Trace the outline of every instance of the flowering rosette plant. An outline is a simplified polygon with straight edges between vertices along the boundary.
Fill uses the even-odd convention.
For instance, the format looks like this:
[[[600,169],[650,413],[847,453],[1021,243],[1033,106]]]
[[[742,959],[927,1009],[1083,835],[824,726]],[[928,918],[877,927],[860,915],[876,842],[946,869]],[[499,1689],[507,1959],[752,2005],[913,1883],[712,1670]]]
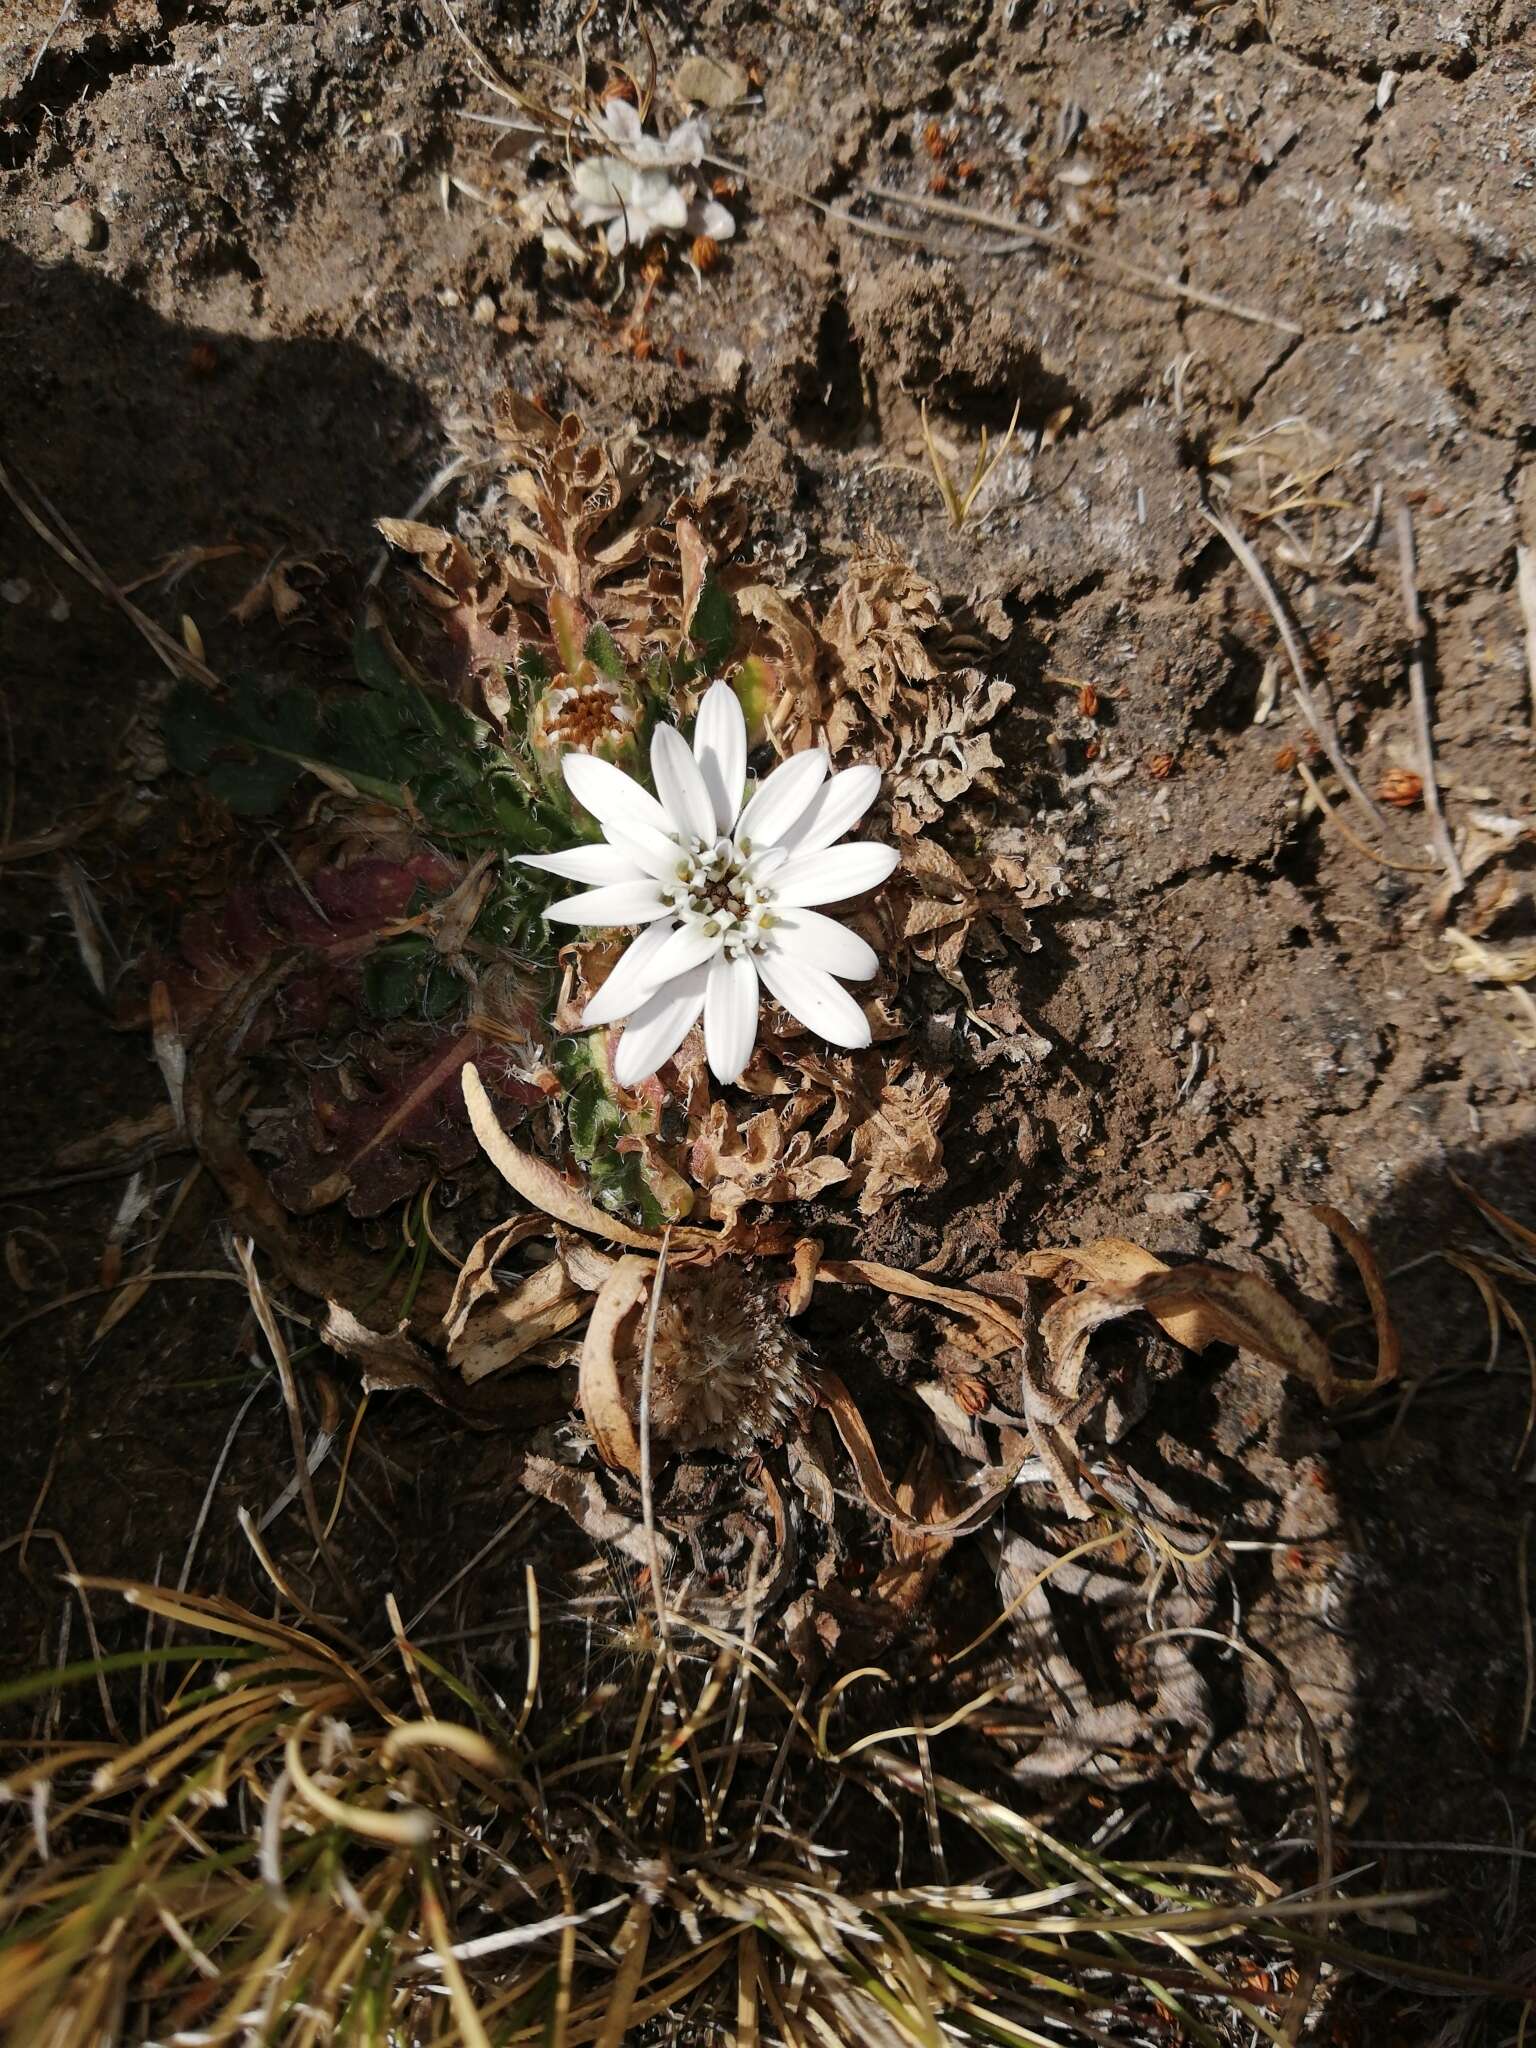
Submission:
[[[649,755],[656,793],[593,754],[569,753],[561,763],[570,794],[601,823],[605,840],[556,853],[520,856],[527,865],[589,886],[547,908],[548,919],[585,927],[643,926],[583,1014],[587,1029],[626,1022],[612,1070],[620,1085],[636,1087],[669,1061],[702,1013],[709,1066],[722,1085],[737,1081],[753,1054],[763,989],[804,1026],[835,1045],[859,1050],[870,1043],[868,1020],[841,982],[872,979],[878,956],[865,941],[815,907],[849,900],[886,881],[899,861],[897,850],[871,842],[836,843],[864,815],[879,790],[879,771],[863,764],[830,775],[828,751],[815,747],[785,759],[748,797],[746,721],[733,687],[719,680],[704,694],[691,749],[674,727],[657,727]]]

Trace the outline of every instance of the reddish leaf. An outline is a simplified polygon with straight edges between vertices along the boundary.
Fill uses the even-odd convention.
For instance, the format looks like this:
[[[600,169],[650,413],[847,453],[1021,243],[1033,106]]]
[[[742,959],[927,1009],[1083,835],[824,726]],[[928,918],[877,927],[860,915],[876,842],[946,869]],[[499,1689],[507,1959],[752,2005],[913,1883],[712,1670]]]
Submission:
[[[357,1217],[374,1216],[417,1191],[433,1172],[452,1173],[474,1158],[478,1146],[462,1096],[461,1073],[468,1061],[476,1061],[502,1106],[503,1120],[516,1122],[542,1097],[537,1087],[520,1079],[508,1054],[471,1032],[445,1032],[430,1042],[415,1033],[404,1046],[375,1039],[345,1066],[322,1070],[311,1077],[308,1108],[277,1127],[273,1135],[283,1157],[269,1177],[273,1191],[290,1211],[306,1215],[346,1197],[347,1210]]]

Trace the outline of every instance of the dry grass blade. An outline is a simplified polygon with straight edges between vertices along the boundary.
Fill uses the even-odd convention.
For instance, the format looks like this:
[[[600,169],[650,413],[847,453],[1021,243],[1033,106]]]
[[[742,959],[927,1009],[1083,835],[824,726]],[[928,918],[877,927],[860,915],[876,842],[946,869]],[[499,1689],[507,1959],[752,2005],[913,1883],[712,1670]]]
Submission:
[[[687,1617],[675,1614],[676,1656],[648,1629],[594,1690],[582,1655],[538,1661],[537,1712],[520,1737],[481,1691],[467,1655],[454,1673],[391,1626],[364,1676],[328,1624],[254,1615],[225,1599],[123,1584],[133,1603],[225,1636],[180,1646],[179,1660],[204,1662],[139,1744],[69,1744],[39,1761],[55,1794],[46,1863],[23,1816],[0,1907],[0,2031],[56,2048],[97,2048],[99,2016],[132,2002],[145,2039],[238,2039],[255,2011],[273,2048],[388,2039],[446,2048],[533,2048],[541,2041],[610,2048],[657,2023],[678,2043],[712,2041],[732,2014],[738,2042],[777,2038],[831,2048],[958,2040],[1047,2041],[1046,2021],[1082,2040],[1112,2039],[1159,2009],[1182,2016],[1190,2041],[1213,2040],[1223,2010],[1278,2040],[1264,2009],[1228,1975],[1245,1954],[1293,1955],[1303,1928],[1344,1910],[1334,1898],[1272,1903],[1237,1873],[1108,1860],[944,1775],[938,1750],[990,1694],[939,1717],[885,1725],[878,1673],[848,1674],[797,1710],[745,1640],[707,1629],[718,1649],[695,1699],[681,1691]],[[678,1792],[689,1754],[733,1759],[718,1813]],[[846,1857],[827,1860],[818,1816],[867,1796],[867,1819],[845,1818]],[[927,1881],[890,1883],[899,1832],[931,1847]],[[745,1657],[766,1682],[749,1691],[729,1682]],[[955,1883],[943,1870],[961,1858],[990,1877]],[[610,1948],[593,1923],[624,1914]]]
[[[43,514],[30,505],[4,464],[0,461],[0,485],[29,527],[61,560],[111,604],[120,609],[173,674],[191,676],[211,687],[217,687],[219,679],[212,669],[132,603],[105,572],[40,490],[30,487]]]
[[[1398,872],[1425,875],[1434,874],[1437,870],[1434,864],[1404,863],[1383,855],[1355,834],[1333,807],[1318,781],[1305,762],[1298,758],[1296,762],[1296,772],[1319,811],[1331,827],[1355,850],[1379,866]]]
[[[925,399],[920,407],[920,421],[927,454],[953,530],[962,531],[978,496],[1004,459],[1015,437],[1022,401],[1017,401],[1004,437],[990,456],[987,431],[983,426],[978,454],[970,482],[963,493],[958,490],[932,433]]]
[[[351,1604],[351,1595],[327,1541],[309,1466],[303,1419],[289,1351],[256,1268],[252,1240],[237,1240],[236,1248],[254,1314],[263,1333],[277,1369],[288,1417],[297,1485],[317,1551],[340,1595]]]
[[[1424,801],[1440,859],[1453,894],[1464,886],[1464,877],[1443,813],[1435,763],[1425,655],[1426,634],[1418,596],[1412,518],[1407,506],[1398,507],[1397,528],[1401,584],[1410,637],[1408,666],[1409,684]]]

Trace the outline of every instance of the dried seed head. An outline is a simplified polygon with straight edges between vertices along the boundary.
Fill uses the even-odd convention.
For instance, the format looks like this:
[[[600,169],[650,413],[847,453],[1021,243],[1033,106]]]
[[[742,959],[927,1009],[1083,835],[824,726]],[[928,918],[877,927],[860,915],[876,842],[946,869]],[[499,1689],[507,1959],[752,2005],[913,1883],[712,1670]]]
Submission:
[[[615,73],[609,77],[602,89],[600,97],[604,105],[618,100],[637,104],[638,96],[634,81],[625,74]]]
[[[1297,750],[1294,746],[1288,744],[1279,749],[1274,758],[1274,766],[1277,772],[1289,774],[1296,768],[1299,758]]]
[[[1384,774],[1376,792],[1382,801],[1400,808],[1412,808],[1422,801],[1424,788],[1422,779],[1416,772],[1402,768],[1391,768]]]
[[[1167,753],[1157,753],[1148,757],[1145,765],[1148,773],[1154,780],[1165,780],[1171,775],[1176,764],[1174,755]]]
[[[779,1441],[812,1396],[803,1370],[804,1347],[785,1321],[773,1277],[758,1269],[724,1261],[707,1268],[675,1267],[669,1276],[658,1315],[652,1387],[652,1412],[657,1438],[671,1444],[745,1455],[758,1443]]]
[[[718,243],[707,234],[701,234],[693,239],[690,248],[690,259],[700,272],[707,272],[715,268],[720,259],[720,248]]]
[[[923,146],[928,155],[937,162],[942,159],[950,147],[951,139],[945,132],[940,122],[936,119],[929,119],[923,131]]]
[[[1100,704],[1099,692],[1092,683],[1085,683],[1080,688],[1078,700],[1078,708],[1081,715],[1090,719],[1096,717]]]

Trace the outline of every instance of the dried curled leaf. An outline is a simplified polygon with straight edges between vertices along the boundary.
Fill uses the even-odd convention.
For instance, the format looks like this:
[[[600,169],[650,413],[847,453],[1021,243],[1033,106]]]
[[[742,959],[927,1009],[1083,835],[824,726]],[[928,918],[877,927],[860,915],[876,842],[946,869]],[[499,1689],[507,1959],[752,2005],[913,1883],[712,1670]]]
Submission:
[[[601,1210],[566,1181],[550,1163],[514,1145],[501,1128],[474,1063],[464,1066],[462,1080],[463,1093],[474,1133],[484,1151],[514,1191],[534,1207],[577,1230],[624,1245],[655,1251],[661,1242],[658,1235],[637,1229]],[[695,1237],[704,1233],[679,1233],[679,1237]]]
[[[1013,696],[1013,685],[971,669],[952,679],[952,686],[931,688],[912,713],[895,721],[896,748],[889,775],[893,822],[897,833],[911,837],[937,820],[945,807],[976,786],[990,794],[998,793],[991,771],[1003,765],[986,728]]]
[[[897,935],[916,959],[934,968],[970,1001],[970,991],[959,963],[968,952],[987,958],[1000,957],[1005,939],[1028,951],[1038,947],[1028,914],[1053,898],[1054,877],[1036,875],[1025,863],[1010,855],[986,855],[964,863],[930,838],[917,838],[908,849],[892,889]]]
[[[1136,1312],[1146,1312],[1175,1343],[1197,1352],[1214,1343],[1227,1343],[1307,1382],[1327,1406],[1366,1395],[1396,1376],[1400,1351],[1378,1272],[1369,1248],[1339,1211],[1320,1207],[1314,1212],[1341,1241],[1361,1271],[1377,1325],[1377,1371],[1368,1379],[1347,1378],[1336,1370],[1327,1343],[1273,1284],[1259,1275],[1205,1262],[1173,1268],[1136,1244],[1107,1238],[1079,1248],[1047,1249],[1027,1255],[1013,1272],[986,1276],[989,1292],[1021,1301],[1020,1391],[1032,1444],[1045,1465],[1068,1513],[1080,1519],[1092,1512],[1083,1490],[1077,1432],[1105,1397],[1089,1376],[1089,1343],[1095,1329]],[[1045,1283],[1051,1298],[1037,1317],[1030,1283]]]
[[[689,1172],[708,1201],[710,1215],[731,1224],[749,1201],[773,1204],[811,1199],[827,1188],[849,1179],[850,1167],[819,1149],[806,1130],[787,1132],[781,1112],[767,1108],[738,1128],[724,1102],[712,1103],[689,1150]]]
[[[950,1107],[950,1091],[941,1071],[900,1062],[883,1074],[878,1105],[853,1132],[851,1158],[859,1193],[860,1214],[875,1216],[899,1193],[935,1188],[943,1183],[943,1147],[940,1133]]]
[[[633,1392],[626,1384],[621,1362],[626,1352],[622,1332],[642,1303],[655,1270],[655,1262],[629,1255],[617,1261],[595,1298],[582,1349],[580,1367],[580,1399],[584,1417],[605,1463],[636,1474],[640,1471],[641,1447],[631,1415],[634,1404]]]
[[[1325,1341],[1271,1283],[1256,1274],[1203,1262],[1172,1268],[1136,1246],[1117,1240],[1103,1240],[1080,1253],[1041,1253],[1024,1260],[1025,1271],[1058,1280],[1072,1272],[1087,1284],[1055,1301],[1040,1320],[1058,1386],[1070,1391],[1080,1384],[1089,1335],[1104,1322],[1144,1309],[1182,1347],[1199,1352],[1214,1343],[1230,1344],[1306,1381],[1327,1406],[1365,1395],[1390,1380],[1397,1370],[1397,1346],[1373,1264],[1361,1263],[1376,1309],[1381,1340],[1377,1373],[1363,1381],[1339,1376]],[[1363,1243],[1337,1212],[1319,1210],[1320,1217],[1339,1234],[1357,1261],[1370,1261]]]
[[[924,641],[942,617],[938,590],[911,565],[894,541],[875,533],[862,553],[854,557],[822,629],[838,660],[844,691],[858,701],[844,715],[857,722],[860,708],[888,730],[890,721],[915,693],[910,686],[928,683],[939,674],[939,666]]]

